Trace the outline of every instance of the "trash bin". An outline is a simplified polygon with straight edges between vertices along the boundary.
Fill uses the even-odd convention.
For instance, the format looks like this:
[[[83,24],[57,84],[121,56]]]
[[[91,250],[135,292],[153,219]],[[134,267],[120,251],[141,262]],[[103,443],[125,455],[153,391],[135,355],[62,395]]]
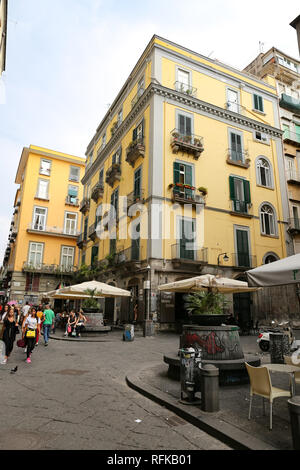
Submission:
[[[281,333],[270,333],[269,338],[270,336],[270,349],[271,363],[278,364],[283,364],[284,362],[284,345],[285,337],[288,336]]]
[[[134,325],[130,324],[126,324],[125,327],[123,335],[123,340],[126,341],[133,341],[134,339]]]
[[[290,415],[291,429],[292,433],[293,447],[294,450],[300,450],[300,396],[295,396],[288,400],[288,404]]]
[[[200,392],[201,386],[201,377],[200,373],[201,363],[201,350],[196,350],[192,347],[180,349],[180,370],[181,392],[181,398],[180,402],[186,404],[196,404],[200,403],[199,399],[195,396],[196,392]]]

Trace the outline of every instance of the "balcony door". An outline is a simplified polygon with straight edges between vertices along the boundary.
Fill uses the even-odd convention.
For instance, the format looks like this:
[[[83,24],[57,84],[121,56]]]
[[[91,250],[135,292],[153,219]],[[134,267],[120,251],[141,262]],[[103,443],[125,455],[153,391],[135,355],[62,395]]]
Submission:
[[[40,268],[42,264],[44,243],[40,243],[30,242],[29,249],[28,264],[31,266],[35,268]]]
[[[236,258],[236,263],[238,267],[251,267],[250,258],[250,246],[249,233],[248,228],[242,229],[244,228],[236,228],[235,230],[236,244],[236,251],[237,249]]]
[[[72,269],[74,262],[74,247],[63,246],[62,248],[61,255],[61,266],[64,270],[68,271]]]
[[[181,218],[179,221],[179,245],[178,243],[179,257],[181,259],[186,259],[195,260],[195,240],[196,236],[195,231],[195,220],[193,219]]]
[[[65,215],[65,220],[64,233],[68,235],[76,235],[77,227],[77,214],[75,213],[71,213],[67,212]]]
[[[45,231],[46,227],[47,212],[47,208],[38,207],[34,207],[33,223],[32,226],[33,230],[44,231]]]

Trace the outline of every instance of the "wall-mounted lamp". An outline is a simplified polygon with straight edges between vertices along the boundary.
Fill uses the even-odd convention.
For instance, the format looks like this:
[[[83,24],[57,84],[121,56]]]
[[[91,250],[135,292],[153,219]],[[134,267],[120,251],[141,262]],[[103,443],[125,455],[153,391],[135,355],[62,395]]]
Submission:
[[[222,253],[218,255],[218,260],[217,258],[218,266],[220,265],[220,258],[223,254],[224,255],[223,260],[223,261],[228,262],[229,260],[229,256],[228,258],[227,253]]]

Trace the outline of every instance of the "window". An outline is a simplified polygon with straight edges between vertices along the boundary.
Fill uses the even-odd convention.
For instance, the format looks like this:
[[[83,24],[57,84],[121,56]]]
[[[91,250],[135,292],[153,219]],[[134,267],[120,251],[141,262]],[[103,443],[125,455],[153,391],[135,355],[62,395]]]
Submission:
[[[237,91],[236,90],[228,89],[227,90],[227,109],[234,112],[239,113],[239,95]]]
[[[87,216],[84,220],[84,227],[83,238],[86,242],[87,239],[88,227],[88,218]]]
[[[139,260],[140,258],[140,223],[138,223],[135,227],[133,224],[132,229],[132,235],[131,254],[131,260]]]
[[[41,243],[30,242],[29,245],[29,252],[28,263],[33,267],[37,268],[41,267],[42,264],[43,252],[44,245]]]
[[[78,198],[78,186],[73,185],[69,185],[68,188],[68,202],[71,204],[77,204]]]
[[[144,118],[133,131],[133,142],[143,142],[144,134]]]
[[[96,210],[95,221],[95,226],[97,229],[97,226],[101,220],[102,219],[102,215],[103,207],[101,203],[97,208]]]
[[[36,197],[39,199],[43,199],[48,200],[49,198],[49,181],[47,180],[38,179],[38,186],[37,193]]]
[[[121,162],[122,148],[120,147],[115,153],[112,157],[112,162],[113,166],[115,164],[120,164]]]
[[[35,273],[26,273],[26,277],[25,292],[39,292],[40,275],[39,275]]]
[[[279,259],[279,258],[276,254],[270,253],[269,253],[265,255],[263,260],[263,264],[267,264],[278,261]]]
[[[76,235],[77,229],[77,214],[75,213],[66,212],[65,215],[64,229],[64,233],[68,235]]]
[[[45,208],[38,207],[34,207],[34,210],[32,228],[33,230],[44,231],[45,231],[46,227],[47,209]]]
[[[101,186],[103,186],[104,180],[104,169],[102,168],[99,173],[99,182]]]
[[[40,164],[40,168],[39,172],[41,175],[50,176],[51,170],[51,161],[43,159],[41,159]]]
[[[137,96],[139,97],[144,93],[145,85],[145,81],[143,76],[139,81],[138,84]]]
[[[119,192],[118,188],[112,193],[111,198],[111,202],[110,217],[111,219],[116,220],[118,219],[118,216]]]
[[[178,219],[179,225],[178,229],[179,241],[176,248],[176,254],[175,256],[181,259],[189,259],[194,260],[196,253],[195,249],[196,231],[196,224],[194,219],[184,218],[179,217]]]
[[[142,173],[141,168],[139,168],[135,171],[134,176],[134,198],[137,199],[141,197],[141,183]]]
[[[72,247],[62,246],[61,251],[61,261],[60,263],[61,267],[65,269],[65,270],[69,270],[73,267],[74,261],[74,247]]]
[[[177,123],[179,134],[185,136],[191,136],[192,134],[192,119],[191,117],[184,114],[179,113],[177,119],[178,122]]]
[[[91,266],[94,267],[95,267],[98,261],[98,255],[99,249],[98,245],[94,245],[92,248],[91,259]]]
[[[177,75],[176,90],[182,92],[186,93],[187,92],[191,89],[190,84],[190,74],[189,72],[182,69],[178,69],[177,71]]]
[[[100,150],[102,150],[106,145],[106,133],[104,133],[102,137],[102,141]]]
[[[117,122],[118,126],[120,126],[123,120],[123,109],[120,109],[118,113]]]
[[[229,132],[230,138],[230,159],[234,161],[243,161],[243,154],[242,139],[242,135],[231,131]]]
[[[80,169],[79,167],[71,166],[70,168],[70,172],[69,179],[70,181],[79,182],[80,174]]]
[[[233,211],[241,213],[248,213],[248,206],[251,202],[250,189],[250,185],[249,181],[243,179],[235,176],[229,176],[230,190],[230,198],[233,202]]]
[[[269,235],[274,236],[277,234],[276,231],[275,215],[275,211],[272,207],[272,206],[266,203],[261,206],[260,211],[261,233],[265,235]]]
[[[254,139],[264,143],[269,144],[269,139],[267,135],[266,134],[259,131],[255,131],[254,134]]]
[[[262,112],[264,112],[263,100],[262,96],[254,94],[253,97],[253,106],[254,110]]]
[[[297,178],[295,167],[295,165],[294,158],[292,157],[285,156],[285,166],[286,168],[287,180],[293,180]]]
[[[257,176],[257,184],[266,187],[271,188],[272,186],[272,175],[270,163],[265,158],[259,157],[256,164]]]
[[[191,198],[193,195],[193,166],[185,164],[178,162],[174,162],[173,169],[173,174],[174,190],[173,188],[174,193],[181,197],[186,198]],[[192,187],[190,188],[181,185],[187,185]]]

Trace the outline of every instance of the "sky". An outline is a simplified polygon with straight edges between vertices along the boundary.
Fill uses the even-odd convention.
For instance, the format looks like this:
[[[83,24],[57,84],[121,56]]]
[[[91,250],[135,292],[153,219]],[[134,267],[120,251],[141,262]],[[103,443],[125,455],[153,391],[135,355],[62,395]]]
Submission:
[[[15,177],[23,146],[35,145],[82,157],[99,124],[153,35],[156,34],[201,54],[218,60],[239,69],[243,69],[259,54],[261,41],[264,52],[274,46],[299,60],[296,32],[289,24],[300,13],[299,0],[289,0],[285,7],[280,0],[253,0],[249,2],[242,0],[145,0],[143,2],[136,0],[9,0],[6,69],[0,87],[0,173],[2,177],[0,185],[0,267],[6,250],[16,190]]]

